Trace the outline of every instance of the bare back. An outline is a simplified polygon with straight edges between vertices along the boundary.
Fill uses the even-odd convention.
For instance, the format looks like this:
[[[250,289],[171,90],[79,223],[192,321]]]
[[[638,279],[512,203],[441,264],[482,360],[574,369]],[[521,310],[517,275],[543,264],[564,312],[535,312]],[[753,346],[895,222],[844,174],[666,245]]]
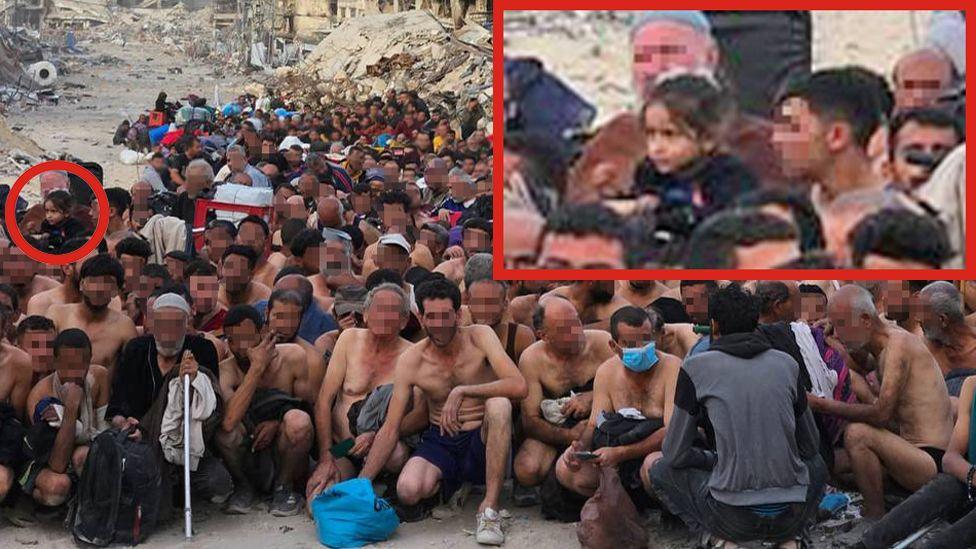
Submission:
[[[106,309],[104,316],[95,320],[85,317],[84,312],[86,306],[82,304],[70,304],[66,305],[52,305],[47,313],[55,324],[59,332],[68,328],[78,328],[84,330],[92,342],[92,363],[104,365],[109,369],[110,377],[113,373],[117,355],[128,341],[138,335],[135,325],[129,317],[122,313],[111,308]]]

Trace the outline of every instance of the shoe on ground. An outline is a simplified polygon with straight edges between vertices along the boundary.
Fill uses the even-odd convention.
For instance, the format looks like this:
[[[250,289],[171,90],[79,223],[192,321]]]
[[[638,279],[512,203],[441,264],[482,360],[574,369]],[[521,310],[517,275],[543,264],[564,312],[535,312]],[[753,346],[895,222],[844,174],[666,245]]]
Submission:
[[[490,508],[486,508],[483,512],[478,515],[478,523],[476,535],[476,540],[479,544],[488,545],[499,546],[504,543],[504,534],[502,530],[501,517],[498,512]]]
[[[303,497],[293,490],[283,485],[279,485],[274,491],[270,512],[274,516],[280,517],[293,516],[300,513],[303,505]]]
[[[540,503],[538,490],[536,487],[526,487],[516,482],[513,487],[512,496],[513,501],[516,507],[529,507],[537,505]]]
[[[239,515],[248,514],[253,506],[255,494],[250,485],[245,484],[236,488],[229,500],[225,512],[226,514]]]

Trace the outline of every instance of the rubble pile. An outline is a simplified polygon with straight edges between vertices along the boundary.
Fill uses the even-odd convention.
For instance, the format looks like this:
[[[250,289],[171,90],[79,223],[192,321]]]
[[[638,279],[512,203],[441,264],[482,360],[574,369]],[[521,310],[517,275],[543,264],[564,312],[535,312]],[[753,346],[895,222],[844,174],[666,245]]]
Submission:
[[[21,133],[24,128],[8,126],[4,118],[0,112],[0,175],[18,175],[31,166],[51,158],[45,151],[32,140]]]
[[[453,113],[468,97],[478,97],[491,122],[492,86],[492,34],[481,26],[470,24],[455,32],[450,31],[428,12],[416,10],[398,13],[372,15],[345,21],[320,42],[304,61],[293,67],[282,67],[275,71],[275,87],[293,99],[310,104],[348,104],[381,95],[389,89],[414,90],[433,108],[438,105]]]
[[[227,67],[230,62],[228,48],[220,46],[227,43],[229,37],[216,34],[211,24],[212,8],[208,6],[197,10],[189,10],[181,3],[170,8],[154,9],[139,8],[133,9],[119,9],[114,12],[112,19],[105,27],[99,29],[100,39],[110,41],[122,46],[129,42],[159,44],[164,52],[179,52],[194,60],[211,62],[216,66]]]
[[[36,31],[21,27],[13,28],[0,25],[0,112],[14,105],[26,107],[38,105],[43,101],[58,102],[59,96],[55,89],[58,75],[64,72],[64,67],[59,56],[61,49],[43,41]]]

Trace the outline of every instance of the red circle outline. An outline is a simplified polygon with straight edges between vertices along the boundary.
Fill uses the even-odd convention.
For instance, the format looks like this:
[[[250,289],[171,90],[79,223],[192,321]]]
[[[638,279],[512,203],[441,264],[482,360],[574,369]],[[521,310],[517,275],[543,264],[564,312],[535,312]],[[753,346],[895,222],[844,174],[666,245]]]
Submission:
[[[89,171],[78,164],[61,160],[50,160],[31,167],[18,178],[8,193],[4,207],[4,221],[10,240],[30,258],[49,265],[61,265],[77,261],[95,250],[107,232],[109,204],[106,193],[96,177]],[[81,177],[91,188],[97,200],[100,214],[97,220],[93,236],[85,245],[75,251],[63,254],[53,254],[40,251],[29,244],[23,236],[16,222],[16,200],[24,186],[35,177],[43,173],[55,170],[65,171]]]

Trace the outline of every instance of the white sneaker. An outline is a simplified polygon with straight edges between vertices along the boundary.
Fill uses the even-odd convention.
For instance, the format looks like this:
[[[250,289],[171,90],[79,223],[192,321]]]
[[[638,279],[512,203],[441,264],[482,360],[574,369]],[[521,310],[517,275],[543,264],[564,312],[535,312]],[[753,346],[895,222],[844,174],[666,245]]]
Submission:
[[[478,515],[478,524],[476,536],[476,540],[479,544],[499,546],[504,543],[504,535],[502,531],[501,520],[499,513],[490,508],[486,508],[484,512]]]

